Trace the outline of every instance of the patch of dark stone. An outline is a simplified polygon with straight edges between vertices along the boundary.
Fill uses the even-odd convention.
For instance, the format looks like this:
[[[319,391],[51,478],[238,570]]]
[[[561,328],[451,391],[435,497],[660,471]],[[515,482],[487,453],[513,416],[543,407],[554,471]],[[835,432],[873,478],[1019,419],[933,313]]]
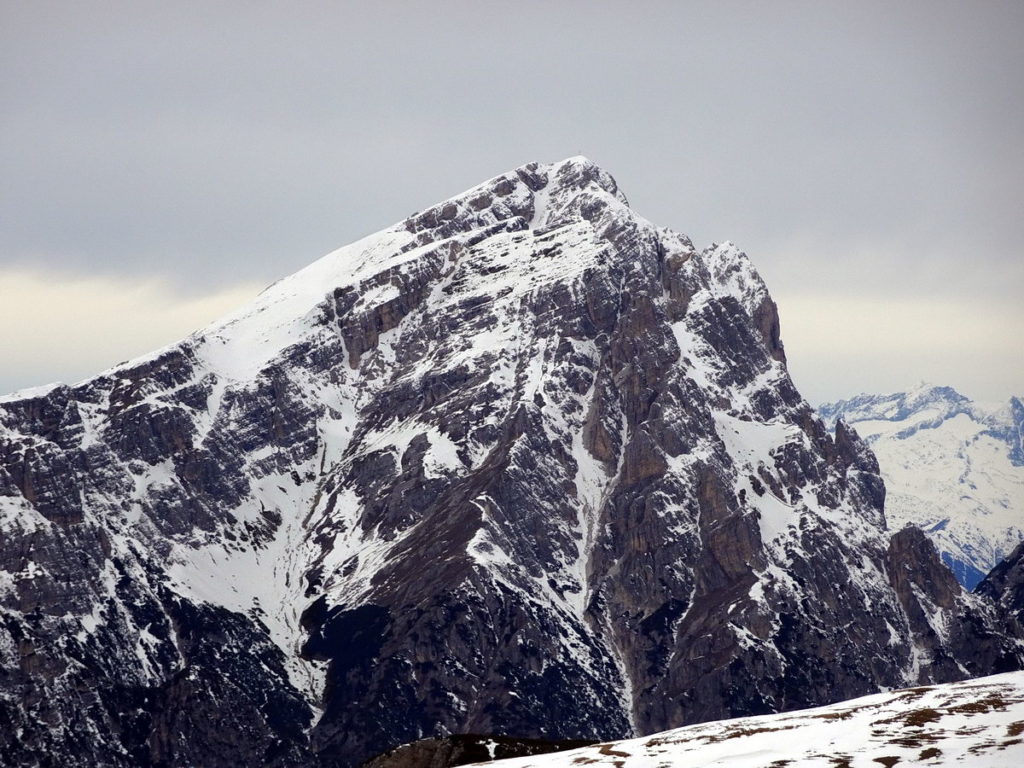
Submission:
[[[363,768],[450,768],[481,762],[519,757],[527,757],[565,751],[593,745],[595,741],[583,740],[552,740],[517,738],[497,735],[491,736],[461,734],[438,738],[424,739],[394,748],[363,763]]]

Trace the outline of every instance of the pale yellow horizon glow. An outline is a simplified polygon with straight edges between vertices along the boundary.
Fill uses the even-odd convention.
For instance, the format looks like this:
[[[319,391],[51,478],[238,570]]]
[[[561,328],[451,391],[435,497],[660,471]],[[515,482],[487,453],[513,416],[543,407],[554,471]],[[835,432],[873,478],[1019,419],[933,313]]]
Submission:
[[[70,384],[97,374],[110,367],[178,341],[254,298],[266,286],[248,283],[222,288],[205,295],[184,295],[162,280],[103,277],[74,278],[21,269],[0,271],[0,361],[0,394],[59,381]]]
[[[921,381],[952,387],[975,400],[1001,401],[1024,394],[1024,307],[1005,301],[950,297],[909,296],[896,300],[858,295],[801,294],[776,293],[782,336],[795,385],[811,403],[850,397],[860,393],[889,393],[903,391]]]
[[[1021,346],[1024,309],[1007,303],[950,298],[909,297],[895,302],[868,296],[776,293],[790,370],[798,390],[812,403],[848,397],[863,392],[887,393],[904,390],[922,380],[955,387],[970,398],[1001,401],[1022,393],[1024,362]],[[206,295],[186,295],[162,280],[103,277],[80,278],[26,270],[0,270],[0,394],[61,381],[70,385],[122,362],[174,343],[253,299],[265,285],[248,282],[221,288]]]

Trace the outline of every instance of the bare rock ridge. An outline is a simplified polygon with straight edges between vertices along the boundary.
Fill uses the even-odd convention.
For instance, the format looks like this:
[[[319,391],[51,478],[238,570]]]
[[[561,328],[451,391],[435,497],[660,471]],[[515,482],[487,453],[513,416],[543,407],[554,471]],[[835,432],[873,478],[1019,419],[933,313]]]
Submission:
[[[697,251],[689,240],[634,214],[610,174],[583,158],[516,169],[331,254],[272,286],[244,309],[174,345],[83,382],[0,398],[0,758],[3,765],[352,765],[401,743],[457,732],[551,739],[610,739],[717,718],[782,711],[897,687],[1020,668],[1021,642],[990,600],[961,592],[919,532],[887,530],[877,461],[852,428],[830,433],[788,378],[775,305],[748,258],[730,243]]]
[[[1003,562],[996,566],[976,588],[975,592],[995,602],[1000,608],[1000,613],[1011,626],[1009,631],[1019,633],[1024,626],[1024,541]]]

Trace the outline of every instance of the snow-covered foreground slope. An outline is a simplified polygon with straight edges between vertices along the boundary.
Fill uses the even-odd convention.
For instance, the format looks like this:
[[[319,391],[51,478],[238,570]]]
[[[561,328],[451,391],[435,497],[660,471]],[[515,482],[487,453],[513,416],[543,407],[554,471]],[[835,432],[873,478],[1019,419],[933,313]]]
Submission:
[[[0,398],[0,764],[355,766],[376,752],[427,736],[471,732],[555,738],[616,738],[712,719],[800,708],[890,688],[1020,668],[1021,644],[987,599],[963,594],[919,530],[889,531],[875,457],[844,427],[831,436],[788,377],[775,304],[750,260],[731,243],[698,250],[686,237],[656,226],[632,210],[611,175],[584,158],[517,168],[333,253],[270,287],[249,306],[176,344],[81,383]]]
[[[944,561],[970,590],[1024,538],[1024,407],[1018,397],[998,406],[975,403],[950,388],[922,385],[913,390],[889,395],[866,395],[822,406],[819,413],[832,425],[840,417],[868,441],[878,459],[887,490],[886,514],[892,529],[911,524],[922,528],[935,543]]]
[[[901,766],[973,766],[979,768],[1020,768],[1024,763],[1024,673],[1014,672],[960,683],[914,688],[869,696],[829,706],[791,713],[713,722],[659,733],[643,738],[602,744],[566,752],[486,763],[497,768],[578,768],[582,766],[621,768],[866,768]]]

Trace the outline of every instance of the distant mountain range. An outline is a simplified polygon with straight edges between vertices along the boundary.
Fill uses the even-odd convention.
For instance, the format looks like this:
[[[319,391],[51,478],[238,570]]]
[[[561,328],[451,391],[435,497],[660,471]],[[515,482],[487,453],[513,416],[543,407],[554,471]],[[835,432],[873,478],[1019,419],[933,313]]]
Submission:
[[[951,388],[924,384],[910,391],[886,395],[863,395],[821,406],[818,411],[831,427],[840,418],[868,442],[878,459],[887,492],[885,508],[890,527],[897,529],[909,523],[921,527],[937,546],[943,560],[966,588],[971,589],[995,566],[1007,556],[1024,537],[1024,404],[1017,396],[999,405],[976,403]]]

